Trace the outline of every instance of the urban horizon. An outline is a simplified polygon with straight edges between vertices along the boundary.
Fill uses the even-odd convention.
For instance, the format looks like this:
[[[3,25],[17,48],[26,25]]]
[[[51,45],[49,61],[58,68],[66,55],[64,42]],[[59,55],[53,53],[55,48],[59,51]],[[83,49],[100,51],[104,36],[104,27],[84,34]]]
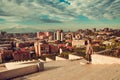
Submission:
[[[27,28],[23,28],[17,27],[4,29],[0,29],[0,31],[4,31],[10,33],[30,33],[43,32],[48,31],[52,32],[57,30],[61,30],[66,31],[64,32],[70,31],[74,32],[80,29],[84,30],[87,29],[93,30],[91,29],[96,28],[98,30],[106,28],[113,29],[120,29],[119,26],[104,26],[106,27],[100,26],[96,27],[92,26],[80,26],[82,27],[72,28],[74,27],[68,28],[63,28],[65,27],[59,28],[61,27],[57,28],[53,27],[55,28],[48,28],[48,29],[36,28],[38,29],[34,28],[29,29]]]

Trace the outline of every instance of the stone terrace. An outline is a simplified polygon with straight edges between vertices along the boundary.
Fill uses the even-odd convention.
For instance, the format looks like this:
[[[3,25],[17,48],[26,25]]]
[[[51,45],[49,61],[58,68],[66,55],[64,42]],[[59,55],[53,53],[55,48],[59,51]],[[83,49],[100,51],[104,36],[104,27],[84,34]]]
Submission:
[[[69,61],[71,60],[59,61],[45,62],[45,70],[43,72],[39,72],[32,74],[24,76],[17,78],[11,79],[14,80],[120,80],[120,64],[84,64],[85,60],[83,59],[81,60],[77,60]]]

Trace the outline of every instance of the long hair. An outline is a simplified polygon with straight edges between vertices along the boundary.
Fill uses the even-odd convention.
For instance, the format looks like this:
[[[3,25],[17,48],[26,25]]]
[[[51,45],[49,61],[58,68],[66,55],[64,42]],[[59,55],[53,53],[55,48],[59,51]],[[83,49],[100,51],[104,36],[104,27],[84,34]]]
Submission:
[[[92,44],[92,39],[90,38],[87,39],[87,44]]]

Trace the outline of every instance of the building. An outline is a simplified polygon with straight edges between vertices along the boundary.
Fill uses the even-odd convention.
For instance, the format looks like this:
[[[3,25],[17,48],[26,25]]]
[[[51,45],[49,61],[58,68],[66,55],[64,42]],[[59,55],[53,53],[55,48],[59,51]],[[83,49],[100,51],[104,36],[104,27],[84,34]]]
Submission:
[[[42,43],[37,42],[35,43],[34,44],[36,56],[41,56],[41,54],[39,50],[40,48],[40,46]]]
[[[32,42],[17,42],[16,45],[17,48],[20,48],[29,47],[35,44]]]
[[[37,32],[37,38],[41,40],[46,40],[44,39],[49,40],[53,40],[53,36],[54,36],[53,32]]]
[[[69,33],[65,33],[65,40],[73,40],[75,36],[76,35],[72,32],[67,32]]]
[[[7,33],[8,32],[2,31],[0,31],[0,37],[4,37]]]
[[[37,32],[37,38],[42,39],[43,39],[47,36],[42,32]]]
[[[92,32],[96,32],[96,28],[94,28],[93,27]]]
[[[2,49],[1,51],[0,49],[0,62],[4,62],[12,60],[13,58],[12,53],[13,55],[13,50]]]
[[[58,47],[51,44],[49,44],[45,42],[36,42],[35,44],[34,42],[35,52],[37,57],[38,57],[44,54],[54,54],[58,53]]]
[[[63,41],[64,39],[64,35],[63,30],[56,30],[58,31],[54,32],[54,40],[58,40]]]
[[[114,43],[111,41],[105,41],[101,44],[107,45],[105,46],[109,45],[113,45]]]
[[[17,50],[13,52],[13,59],[16,61],[26,60],[31,59],[30,52],[30,50],[24,49],[20,49],[22,50]]]
[[[76,34],[75,37],[76,40],[78,40],[82,39],[82,36],[80,34]]]
[[[11,48],[13,46],[10,44],[0,44],[0,47],[4,47]]]
[[[73,40],[72,42],[72,46],[75,47],[80,47],[85,46],[85,44],[86,40]]]

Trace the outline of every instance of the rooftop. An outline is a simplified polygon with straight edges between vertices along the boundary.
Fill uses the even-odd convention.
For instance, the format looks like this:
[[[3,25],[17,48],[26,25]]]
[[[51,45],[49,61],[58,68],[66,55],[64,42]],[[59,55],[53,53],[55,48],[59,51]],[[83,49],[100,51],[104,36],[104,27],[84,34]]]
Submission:
[[[81,60],[76,60],[72,61],[68,60],[62,61],[58,61],[46,62],[44,63],[45,67],[45,70],[41,72],[36,72],[38,73],[31,74],[17,78],[11,79],[14,80],[120,80],[120,64],[80,64],[85,62],[85,60],[83,59]]]

